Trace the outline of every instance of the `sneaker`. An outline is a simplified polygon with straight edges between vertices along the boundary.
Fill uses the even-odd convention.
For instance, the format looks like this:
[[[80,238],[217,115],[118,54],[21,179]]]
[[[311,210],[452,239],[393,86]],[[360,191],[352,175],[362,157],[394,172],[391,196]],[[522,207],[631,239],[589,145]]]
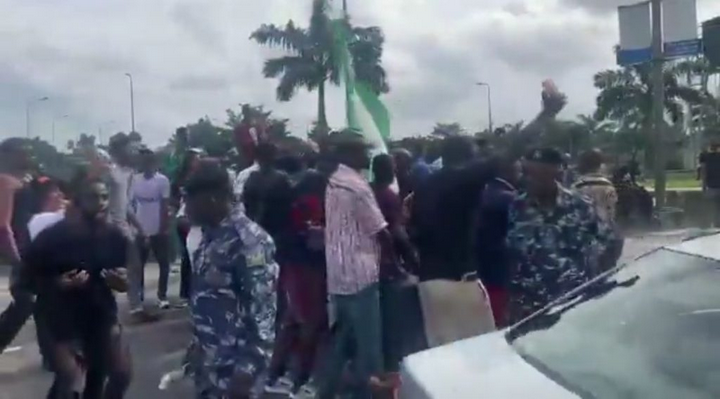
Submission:
[[[184,299],[180,299],[179,301],[175,302],[172,306],[175,308],[181,309],[186,308],[190,305],[189,304],[188,300]]]
[[[308,383],[303,385],[299,387],[294,387],[290,394],[290,398],[295,399],[313,399],[317,397],[317,390]]]
[[[170,308],[170,304],[169,301],[165,300],[160,300],[158,304],[158,307],[163,310],[169,309]]]
[[[293,384],[288,378],[282,377],[278,379],[273,383],[269,382],[264,388],[264,392],[268,394],[285,395],[292,395],[292,390]]]

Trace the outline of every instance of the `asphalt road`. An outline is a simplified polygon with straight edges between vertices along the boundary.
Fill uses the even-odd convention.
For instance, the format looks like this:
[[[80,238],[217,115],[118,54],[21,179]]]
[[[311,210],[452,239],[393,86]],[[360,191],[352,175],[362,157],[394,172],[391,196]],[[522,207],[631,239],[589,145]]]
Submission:
[[[125,324],[125,337],[131,348],[133,359],[133,380],[126,398],[171,398],[175,399],[192,398],[192,387],[190,381],[181,381],[172,386],[166,391],[159,391],[158,386],[161,378],[166,372],[179,368],[191,334],[189,320],[186,309],[172,309],[167,311],[162,311],[162,319],[154,323],[138,325]],[[44,398],[52,381],[52,375],[41,368],[41,360],[35,339],[34,326],[31,321],[25,327],[19,336],[7,351],[0,356],[0,399],[27,399]],[[157,267],[148,267],[146,275],[146,298],[154,298],[157,278]],[[4,309],[10,298],[6,290],[7,282],[0,282],[0,305]],[[118,300],[122,319],[127,319],[127,303],[125,295],[119,295]],[[172,275],[169,290],[170,295],[177,294],[179,287],[179,275]]]
[[[125,336],[132,350],[134,367],[133,380],[127,398],[134,399],[154,398],[161,399],[165,398],[180,399],[194,397],[191,382],[186,380],[174,384],[166,391],[159,391],[158,385],[162,375],[179,367],[190,335],[190,326],[186,310],[175,309],[163,313],[163,318],[158,322],[136,326],[125,326]],[[35,340],[34,326],[29,322],[9,350],[0,356],[0,399],[27,399],[44,398],[51,383],[51,374],[41,370],[41,361]],[[628,239],[622,261],[629,261],[642,254],[660,246],[672,244],[680,241],[685,235],[678,233],[661,233]],[[157,279],[157,268],[149,267],[146,276],[147,291],[146,298],[153,298]],[[0,308],[4,309],[10,299],[6,289],[7,283],[0,280]],[[178,292],[178,275],[172,275],[169,291],[171,295]],[[127,313],[127,303],[124,295],[119,297],[121,315]]]

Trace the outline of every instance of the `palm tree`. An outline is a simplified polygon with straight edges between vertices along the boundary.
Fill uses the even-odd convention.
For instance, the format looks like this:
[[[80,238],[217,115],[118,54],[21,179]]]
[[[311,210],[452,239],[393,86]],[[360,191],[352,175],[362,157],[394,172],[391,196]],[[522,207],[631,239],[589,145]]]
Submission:
[[[249,37],[262,45],[283,48],[289,55],[269,59],[264,62],[264,77],[280,79],[276,92],[279,101],[290,101],[299,88],[318,92],[318,125],[327,128],[327,121],[325,103],[326,83],[339,84],[340,78],[331,21],[326,12],[326,0],[314,0],[309,29],[297,27],[291,19],[283,28],[272,24],[264,24]],[[349,36],[349,48],[356,78],[367,83],[378,93],[384,93],[389,91],[386,73],[381,64],[384,42],[384,36],[381,29],[377,27],[360,28],[351,26],[349,20],[344,20]]]
[[[601,91],[596,99],[597,109],[594,116],[598,121],[613,120],[622,123],[632,120],[639,121],[642,128],[648,131],[651,125],[653,97],[652,84],[649,65],[627,67],[616,70],[607,70],[594,75],[594,86]],[[703,96],[701,92],[690,87],[679,84],[676,71],[668,66],[664,72],[665,90],[665,110],[674,124],[678,122],[684,117],[682,101],[692,104],[702,103]]]
[[[716,74],[720,74],[720,67],[713,67],[707,59],[703,57],[698,57],[696,58],[688,59],[680,62],[674,65],[675,72],[680,76],[686,77],[688,85],[692,85],[695,78],[699,78],[700,80],[699,85],[703,93],[709,93],[709,83],[710,77]]]

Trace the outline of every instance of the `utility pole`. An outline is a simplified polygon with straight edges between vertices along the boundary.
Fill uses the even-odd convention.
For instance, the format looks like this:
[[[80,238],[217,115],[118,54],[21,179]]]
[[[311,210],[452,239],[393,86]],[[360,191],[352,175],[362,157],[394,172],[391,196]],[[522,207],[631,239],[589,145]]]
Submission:
[[[654,164],[655,192],[656,207],[660,208],[665,205],[666,183],[666,154],[664,109],[665,95],[663,66],[664,62],[662,7],[662,0],[652,0],[652,48],[653,52],[652,67],[653,101],[653,115],[652,115],[654,135],[654,153],[655,157]]]
[[[134,101],[134,92],[133,79],[132,74],[128,73],[124,74],[129,78],[130,90],[130,95],[131,117],[131,132],[135,132],[135,122]]]

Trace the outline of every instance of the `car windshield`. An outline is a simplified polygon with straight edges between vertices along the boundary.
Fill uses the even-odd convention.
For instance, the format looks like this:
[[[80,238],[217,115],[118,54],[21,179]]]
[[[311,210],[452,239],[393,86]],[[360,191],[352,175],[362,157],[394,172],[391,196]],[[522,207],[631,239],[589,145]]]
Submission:
[[[546,375],[584,398],[611,398],[698,399],[720,398],[720,262],[667,250],[660,250],[610,274],[510,330],[507,338],[520,355]]]

